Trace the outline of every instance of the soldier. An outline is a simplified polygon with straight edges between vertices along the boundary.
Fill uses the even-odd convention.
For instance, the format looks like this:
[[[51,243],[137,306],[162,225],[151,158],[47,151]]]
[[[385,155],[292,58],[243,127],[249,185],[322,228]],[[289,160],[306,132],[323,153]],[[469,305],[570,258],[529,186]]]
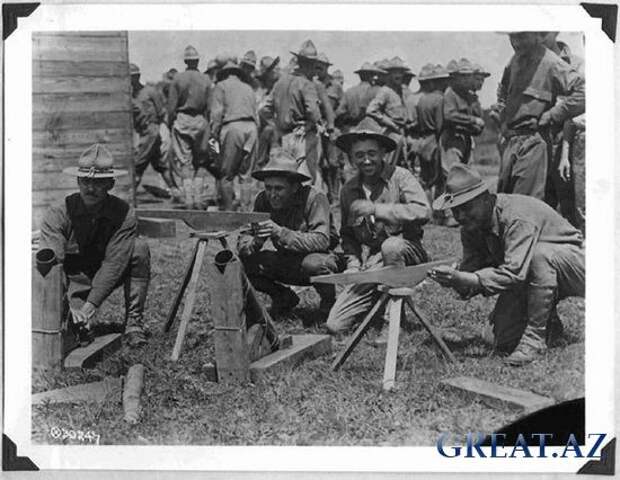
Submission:
[[[255,52],[249,49],[239,61],[239,66],[243,73],[244,74],[241,78],[244,82],[251,86],[253,90],[257,89],[259,85],[254,75],[256,70],[257,57]]]
[[[406,132],[412,125],[403,95],[403,79],[409,69],[399,57],[395,57],[382,67],[387,73],[385,80],[385,85],[381,87],[376,96],[367,107],[366,114],[379,124],[385,134],[391,137],[397,144],[397,149],[388,156],[387,162],[395,165],[403,162],[406,157]]]
[[[269,161],[269,157],[272,146],[278,143],[276,126],[272,117],[268,117],[262,114],[264,111],[263,109],[271,92],[273,87],[280,77],[280,72],[278,66],[280,61],[280,57],[274,58],[269,56],[265,56],[261,58],[258,71],[256,77],[259,87],[256,91],[259,126],[258,153],[257,154],[256,167],[260,169]]]
[[[443,99],[443,131],[441,135],[442,161],[445,173],[456,163],[469,163],[473,154],[473,136],[479,135],[485,126],[482,117],[482,110],[475,89],[477,84],[475,76],[474,66],[468,59],[462,58],[457,62],[453,60],[447,66],[451,79],[451,85],[446,89]]]
[[[168,119],[172,136],[172,143],[174,163],[176,169],[183,180],[183,186],[186,208],[204,208],[204,175],[201,171],[208,163],[208,150],[209,128],[207,120],[208,116],[208,103],[209,91],[212,85],[208,77],[198,71],[199,55],[194,47],[188,45],[184,52],[184,61],[187,67],[185,71],[177,74],[170,86],[168,104]]]
[[[546,351],[547,346],[561,333],[562,325],[555,308],[560,299],[570,296],[585,296],[585,253],[580,232],[545,203],[535,198],[516,194],[491,194],[478,174],[464,165],[456,164],[449,173],[445,195],[437,199],[434,205],[436,209],[452,209],[455,218],[461,225],[461,239],[463,250],[463,258],[458,269],[442,266],[431,272],[431,277],[442,285],[454,288],[465,300],[479,294],[487,296],[500,294],[490,320],[493,330],[495,348],[500,352],[511,354],[504,361],[511,365],[522,365],[533,361]]]
[[[490,73],[485,70],[481,65],[475,63],[473,66],[474,73],[473,74],[474,79],[474,83],[472,91],[477,92],[481,90],[484,84],[485,79],[489,77]]]
[[[217,168],[221,175],[220,184],[220,210],[233,211],[234,189],[234,178],[239,177],[241,196],[241,206],[243,211],[249,211],[251,200],[249,196],[249,178],[246,178],[246,173],[251,173],[254,167],[258,135],[256,113],[256,98],[252,88],[241,80],[246,75],[239,65],[229,62],[218,71],[218,81],[213,90],[211,106],[211,135],[220,145],[220,164]]]
[[[268,118],[273,118],[278,132],[279,144],[296,158],[299,164],[305,163],[314,183],[321,178],[318,170],[319,146],[318,127],[321,117],[317,89],[312,80],[316,72],[317,50],[311,41],[307,40],[302,45],[298,53],[293,53],[297,67],[289,74],[283,74],[274,86],[271,94],[267,99],[261,113]]]
[[[216,81],[217,72],[219,68],[218,64],[215,59],[212,59],[208,61],[206,70],[204,72],[209,78],[209,80],[213,83],[217,82]]]
[[[180,201],[181,194],[171,174],[168,155],[169,142],[164,140],[169,140],[169,133],[166,123],[166,112],[163,95],[153,87],[144,85],[139,82],[141,74],[138,66],[132,63],[130,67],[130,71],[132,90],[132,105],[134,134],[134,179],[136,188],[140,183],[142,176],[149,164],[160,174],[175,201]]]
[[[544,32],[512,32],[508,34],[515,53],[504,71],[500,84],[496,112],[501,122],[502,134],[505,140],[498,183],[498,193],[519,193],[543,200],[545,196],[545,188],[547,176],[548,154],[550,146],[549,135],[551,129],[559,129],[567,119],[575,117],[585,111],[584,81],[579,73],[542,44]],[[564,101],[556,103],[557,96],[564,96]]]
[[[270,212],[271,219],[260,223],[256,236],[245,235],[240,237],[238,251],[249,279],[257,290],[267,293],[272,299],[271,314],[276,317],[289,313],[299,302],[299,297],[286,285],[309,285],[310,276],[339,272],[342,263],[333,252],[338,243],[338,237],[331,216],[326,196],[311,186],[301,184],[311,179],[305,172],[304,164],[299,169],[296,159],[283,149],[275,150],[268,164],[261,170],[253,173],[253,177],[264,182],[264,190],[259,193],[254,204],[254,212]],[[321,298],[319,310],[326,315],[334,302],[335,290],[333,285],[314,285]],[[266,240],[270,240],[275,250],[263,249]]]
[[[136,228],[137,223],[132,207],[121,199],[108,193],[114,187],[114,178],[128,173],[114,168],[112,155],[104,145],[96,144],[82,152],[77,166],[65,169],[64,173],[77,177],[79,192],[66,197],[62,203],[49,208],[42,222],[38,258],[46,257],[62,264],[67,281],[67,295],[74,324],[81,326],[90,338],[93,331],[106,326],[103,322],[95,322],[95,316],[100,306],[116,287],[123,285],[125,294],[126,318],[125,340],[131,348],[146,344],[143,315],[150,276],[150,255],[147,243],[137,237]]]
[[[418,76],[420,87],[421,95],[416,106],[416,125],[415,132],[420,170],[420,179],[429,199],[436,197],[443,193],[447,173],[442,169],[441,150],[439,146],[439,140],[443,125],[443,99],[446,82],[450,76],[447,70],[441,64],[434,65],[429,63],[422,67]],[[439,220],[448,226],[455,224],[454,220],[449,217],[439,216]]]
[[[396,141],[376,129],[376,123],[366,118],[357,127],[337,138],[337,145],[347,153],[357,167],[358,173],[342,187],[340,200],[342,248],[346,259],[346,273],[374,269],[389,265],[413,265],[426,262],[428,258],[421,241],[423,232],[422,225],[430,219],[430,208],[424,191],[410,171],[386,162],[386,155],[396,148]],[[367,312],[377,299],[376,285],[360,284],[346,286],[337,299],[329,315],[326,326],[333,333],[341,332],[351,328],[361,315]]]

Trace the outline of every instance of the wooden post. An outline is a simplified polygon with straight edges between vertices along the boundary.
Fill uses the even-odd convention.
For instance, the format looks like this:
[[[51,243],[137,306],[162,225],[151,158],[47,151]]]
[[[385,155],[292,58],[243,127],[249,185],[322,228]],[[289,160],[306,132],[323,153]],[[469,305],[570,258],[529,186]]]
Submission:
[[[58,264],[52,266],[44,277],[36,268],[35,256],[33,252],[32,266],[32,358],[33,366],[51,367],[60,366],[62,362],[64,352],[63,339],[63,273],[62,266]]]
[[[387,391],[392,390],[395,384],[396,368],[397,361],[398,341],[403,300],[402,297],[391,297],[388,303],[389,321],[388,339],[383,381],[383,389]]]
[[[249,380],[249,355],[246,337],[246,323],[244,309],[244,295],[242,277],[243,270],[238,258],[231,256],[227,263],[218,263],[218,256],[215,258],[215,268],[210,269],[213,273],[211,296],[212,313],[215,332],[214,337],[218,379],[219,383],[237,383]]]

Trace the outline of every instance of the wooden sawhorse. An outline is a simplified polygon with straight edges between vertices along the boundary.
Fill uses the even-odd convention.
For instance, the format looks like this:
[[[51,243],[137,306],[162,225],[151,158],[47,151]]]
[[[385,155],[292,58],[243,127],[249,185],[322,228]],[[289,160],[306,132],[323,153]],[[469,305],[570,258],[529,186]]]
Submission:
[[[387,348],[383,380],[383,389],[388,391],[394,388],[395,383],[398,343],[401,321],[404,305],[408,306],[414,315],[428,332],[450,362],[456,363],[455,357],[428,321],[415,306],[412,297],[414,290],[408,287],[394,288],[379,284],[378,289],[382,294],[348,341],[344,349],[337,357],[331,365],[332,370],[337,370],[345,361],[370,327],[373,318],[383,305],[387,304],[386,309],[388,313],[389,324]]]

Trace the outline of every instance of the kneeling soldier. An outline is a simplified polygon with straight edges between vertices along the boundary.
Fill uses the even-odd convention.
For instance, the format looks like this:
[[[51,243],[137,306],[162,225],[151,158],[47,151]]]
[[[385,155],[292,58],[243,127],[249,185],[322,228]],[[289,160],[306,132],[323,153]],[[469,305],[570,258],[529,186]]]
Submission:
[[[445,195],[435,200],[434,209],[450,209],[461,226],[461,238],[463,249],[463,259],[458,269],[440,267],[431,272],[431,277],[441,284],[455,289],[466,299],[478,294],[489,295],[500,294],[490,320],[493,326],[496,350],[512,354],[504,360],[513,366],[531,362],[546,350],[547,344],[561,329],[561,322],[557,316],[556,307],[559,300],[569,296],[585,296],[585,257],[581,233],[565,219],[545,203],[532,197],[515,194],[491,194],[479,175],[464,165],[456,164],[449,173]]]
[[[252,173],[253,177],[264,182],[264,190],[257,195],[254,206],[254,212],[269,212],[272,219],[260,223],[255,236],[245,235],[240,237],[238,248],[240,257],[244,264],[247,276],[256,289],[270,295],[272,299],[272,316],[277,316],[288,312],[298,304],[300,298],[287,285],[309,285],[309,276],[336,273],[339,269],[338,257],[331,251],[338,243],[338,237],[330,214],[329,203],[325,194],[310,186],[301,183],[311,180],[310,174],[299,173],[296,160],[283,150],[277,150],[262,170]],[[326,314],[335,300],[335,290],[333,285],[315,285],[321,298],[320,311]],[[267,240],[271,240],[275,250],[262,249]]]
[[[50,207],[41,224],[40,250],[50,249],[63,267],[67,280],[67,295],[74,323],[82,326],[88,331],[93,325],[94,316],[101,304],[117,286],[124,285],[126,309],[126,342],[132,347],[147,343],[143,326],[143,313],[150,275],[150,253],[147,243],[137,238],[136,231],[137,222],[132,208],[125,201],[107,193],[114,187],[114,177],[126,174],[126,171],[114,169],[112,156],[107,148],[96,143],[81,154],[77,167],[65,169],[64,173],[77,177],[79,192],[66,197],[63,203]]]
[[[358,126],[336,140],[336,145],[347,153],[359,172],[342,187],[340,200],[342,245],[347,263],[347,272],[378,268],[389,265],[404,266],[427,262],[427,254],[421,243],[423,233],[422,225],[430,219],[430,207],[424,190],[410,171],[387,163],[387,154],[396,148],[396,142],[388,136],[377,132],[372,121],[363,120]],[[328,317],[327,326],[332,333],[340,332],[349,329],[361,314],[366,313],[377,300],[379,294],[374,284],[348,285],[340,294]]]

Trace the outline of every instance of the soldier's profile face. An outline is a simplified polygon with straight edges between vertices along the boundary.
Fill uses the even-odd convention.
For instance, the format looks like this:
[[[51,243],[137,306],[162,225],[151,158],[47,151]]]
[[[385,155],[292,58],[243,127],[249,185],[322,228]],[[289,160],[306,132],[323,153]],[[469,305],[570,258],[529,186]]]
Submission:
[[[485,196],[481,195],[465,203],[451,209],[455,219],[465,230],[475,230],[484,228],[488,223],[488,211],[484,200]]]
[[[114,180],[111,178],[94,178],[78,177],[78,184],[80,192],[80,196],[82,200],[87,207],[93,207],[105,200],[107,193],[114,185]]]
[[[279,210],[288,207],[291,203],[292,198],[299,188],[299,184],[290,180],[285,177],[265,177],[264,186],[267,199],[274,210]]]
[[[373,139],[362,139],[355,141],[352,145],[350,154],[355,165],[364,177],[374,177],[380,174],[383,167],[384,150],[381,144],[377,141]]]

